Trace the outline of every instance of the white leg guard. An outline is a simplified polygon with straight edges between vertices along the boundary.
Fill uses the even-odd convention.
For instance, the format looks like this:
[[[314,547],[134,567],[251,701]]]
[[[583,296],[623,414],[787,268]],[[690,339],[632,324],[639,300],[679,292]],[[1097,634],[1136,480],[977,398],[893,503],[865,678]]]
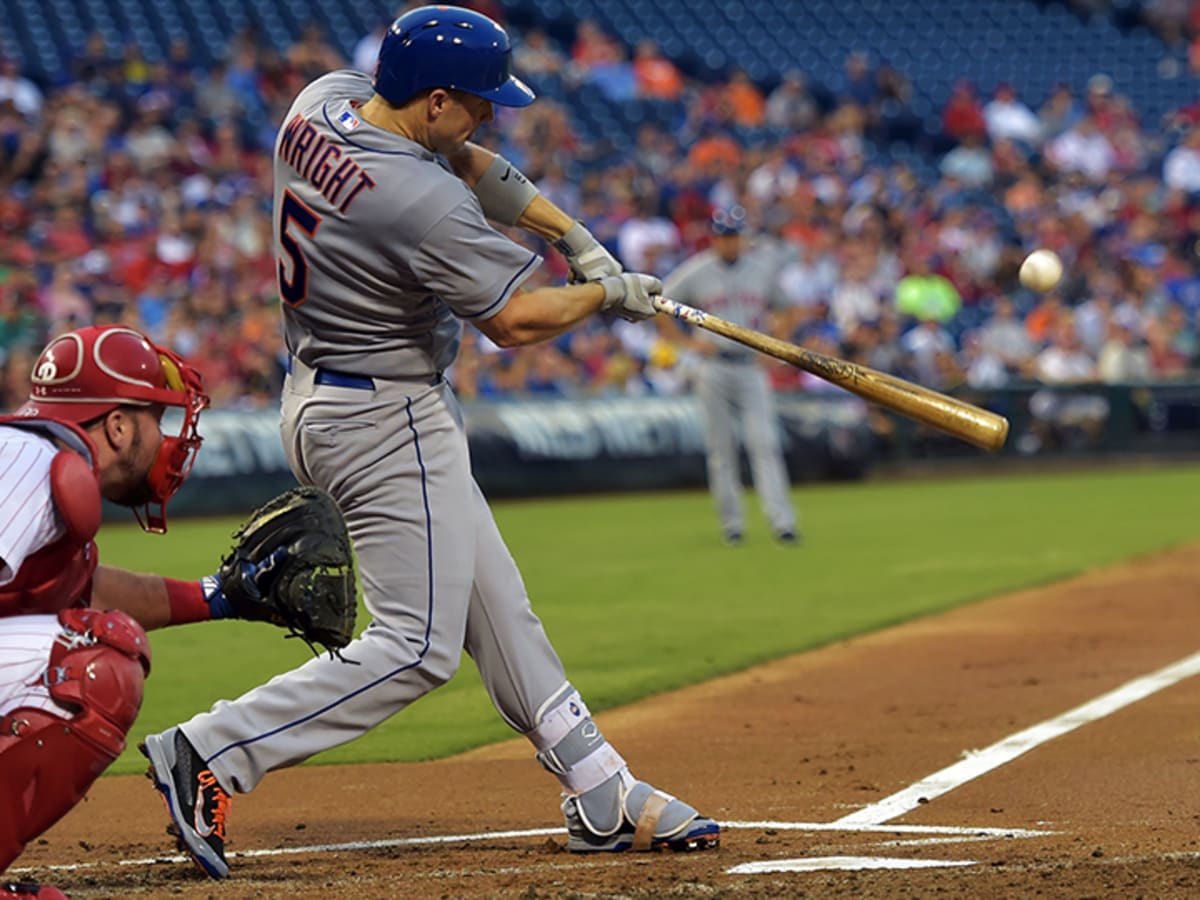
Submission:
[[[564,789],[562,806],[569,833],[568,849],[579,853],[667,848],[678,850],[705,849],[719,844],[719,825],[701,816],[692,806],[633,777],[624,759],[604,738],[578,693],[568,683],[544,704],[538,715],[538,725],[527,735],[538,749],[537,758],[546,769],[556,775]]]

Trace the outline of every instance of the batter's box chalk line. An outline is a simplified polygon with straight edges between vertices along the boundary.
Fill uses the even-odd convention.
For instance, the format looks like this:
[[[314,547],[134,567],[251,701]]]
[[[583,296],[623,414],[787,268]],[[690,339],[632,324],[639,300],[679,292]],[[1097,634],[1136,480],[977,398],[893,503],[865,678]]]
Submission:
[[[906,825],[847,825],[836,823],[812,823],[769,821],[729,821],[720,823],[723,829],[804,832],[835,832],[921,835],[932,841],[939,837],[949,842],[971,839],[993,839],[1026,838],[1050,835],[1055,832],[989,827]],[[450,844],[567,835],[564,828],[531,829],[346,842],[333,844],[319,844],[281,848],[248,849],[229,853],[229,859],[247,859],[296,855],[348,852],[428,845]],[[11,870],[13,874],[54,871],[71,872],[114,866],[148,867],[165,864],[190,862],[190,858],[181,854],[135,859],[18,868]]]

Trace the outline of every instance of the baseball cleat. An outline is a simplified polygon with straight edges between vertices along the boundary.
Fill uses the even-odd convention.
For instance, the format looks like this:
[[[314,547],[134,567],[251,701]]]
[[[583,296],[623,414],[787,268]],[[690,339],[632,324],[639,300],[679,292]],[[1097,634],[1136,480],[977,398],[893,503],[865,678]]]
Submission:
[[[722,542],[727,546],[733,547],[740,546],[743,540],[743,535],[741,531],[734,530],[730,530],[723,533],[722,538]]]
[[[641,781],[625,780],[615,775],[617,792],[612,794],[612,780],[597,790],[620,798],[617,808],[606,810],[604,797],[587,799],[591,794],[565,796],[562,806],[568,832],[568,852],[610,852],[668,850],[679,852],[713,849],[719,846],[720,830],[718,823],[702,816],[690,805]]]
[[[162,796],[174,826],[169,830],[176,836],[181,850],[187,853],[204,872],[214,879],[227,877],[229,869],[224,855],[225,825],[232,799],[179,728],[174,727],[158,735],[149,736],[138,747],[150,763],[148,775]]]
[[[798,534],[791,530],[784,530],[776,533],[776,540],[781,544],[787,546],[797,546],[800,542],[800,538]]]
[[[23,880],[19,882],[0,882],[0,900],[28,900],[32,898],[39,900],[71,900],[68,896],[57,888],[47,885],[41,885],[31,881]]]

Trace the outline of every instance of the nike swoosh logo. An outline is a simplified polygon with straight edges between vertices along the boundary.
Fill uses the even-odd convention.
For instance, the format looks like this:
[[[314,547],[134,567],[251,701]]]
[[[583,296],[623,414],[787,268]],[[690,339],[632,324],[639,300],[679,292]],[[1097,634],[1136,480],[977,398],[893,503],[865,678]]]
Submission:
[[[204,797],[203,793],[198,793],[196,798],[194,810],[194,828],[199,835],[206,838],[212,835],[215,829],[215,824],[211,823],[205,821],[204,812]]]
[[[500,179],[502,182],[507,180],[511,174],[512,170],[511,165]]]

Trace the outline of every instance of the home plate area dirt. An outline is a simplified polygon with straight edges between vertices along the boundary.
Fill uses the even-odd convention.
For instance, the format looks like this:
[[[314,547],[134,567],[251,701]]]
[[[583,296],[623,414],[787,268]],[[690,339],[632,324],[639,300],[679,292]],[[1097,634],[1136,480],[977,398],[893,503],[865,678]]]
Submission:
[[[138,776],[102,778],[80,806],[26,851],[15,868],[63,888],[74,897],[272,898],[921,897],[942,894],[976,897],[1200,897],[1200,834],[1196,785],[1200,777],[1200,647],[1200,547],[1189,547],[981,603],[818,650],[600,715],[598,721],[641,777],[683,797],[726,825],[720,849],[706,853],[581,856],[566,853],[555,785],[533,760],[528,745],[519,739],[434,763],[304,767],[272,774],[253,794],[236,797],[229,824],[230,878],[212,882],[179,856],[165,833],[165,814],[148,781]]]

